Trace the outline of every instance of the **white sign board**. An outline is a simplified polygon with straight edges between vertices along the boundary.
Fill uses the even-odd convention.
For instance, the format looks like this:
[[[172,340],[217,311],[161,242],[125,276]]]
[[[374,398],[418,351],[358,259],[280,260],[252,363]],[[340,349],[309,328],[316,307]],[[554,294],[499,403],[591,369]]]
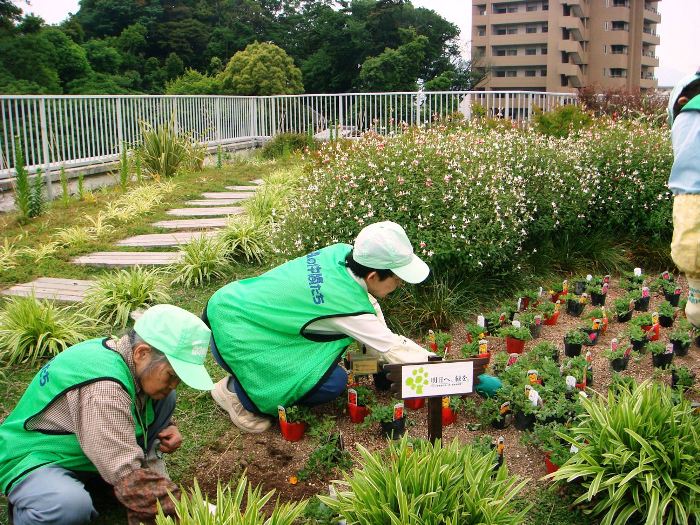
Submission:
[[[401,397],[405,399],[409,398],[443,396],[457,394],[467,394],[473,392],[474,367],[472,361],[464,362],[440,362],[428,364],[412,365],[403,365],[402,370],[402,376]]]

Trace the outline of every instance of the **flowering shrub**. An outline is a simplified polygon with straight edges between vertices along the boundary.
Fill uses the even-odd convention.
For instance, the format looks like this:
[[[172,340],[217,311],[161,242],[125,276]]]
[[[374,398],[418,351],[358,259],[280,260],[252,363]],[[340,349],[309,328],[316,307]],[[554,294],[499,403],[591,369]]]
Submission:
[[[663,238],[670,236],[671,195],[665,187],[673,158],[667,131],[632,122],[599,120],[591,127],[561,139],[515,129],[495,131],[472,124],[449,130],[441,126],[410,130],[401,136],[385,137],[370,133],[355,142],[329,143],[311,156],[311,163],[298,185],[299,194],[279,223],[279,247],[290,256],[336,242],[351,242],[362,227],[378,220],[392,220],[404,226],[418,253],[428,259],[433,268],[456,268],[465,273],[512,269],[522,255],[565,234],[579,235],[589,231],[611,231]]]

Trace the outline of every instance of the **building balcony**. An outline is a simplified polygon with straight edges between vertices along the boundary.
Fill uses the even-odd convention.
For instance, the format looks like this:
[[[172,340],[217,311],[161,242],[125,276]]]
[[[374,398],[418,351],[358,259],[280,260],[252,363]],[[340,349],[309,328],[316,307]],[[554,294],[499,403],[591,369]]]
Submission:
[[[488,44],[495,46],[538,44],[547,44],[548,40],[548,33],[532,33],[530,34],[522,32],[521,33],[508,35],[490,35],[489,37],[480,37],[474,38],[472,45],[485,45],[486,39],[488,38]],[[484,44],[480,44],[483,40]]]
[[[523,11],[512,13],[508,13],[498,14],[492,13],[488,15],[490,24],[507,24],[512,25],[530,23],[542,23],[548,21],[549,12],[540,10],[531,12]]]
[[[642,34],[642,42],[647,44],[658,45],[660,44],[660,39],[659,35],[655,34],[655,32],[651,32],[643,31]]]
[[[578,41],[574,40],[561,40],[558,44],[558,50],[562,52],[566,52],[570,54],[571,57],[576,64],[582,64],[587,63],[587,55]]]
[[[510,56],[496,56],[492,55],[485,59],[493,66],[498,67],[506,67],[515,66],[519,67],[534,66],[546,66],[548,55],[532,55]]]
[[[582,0],[560,0],[560,3],[569,7],[572,11],[573,15],[578,17],[582,17],[586,16],[587,12],[587,4]]]
[[[619,21],[630,22],[631,11],[629,7],[608,7],[605,11],[605,19]]]
[[[488,79],[486,83],[489,89],[527,90],[537,90],[546,91],[546,77],[527,77],[523,76],[513,77],[494,77],[492,74]]]
[[[490,22],[490,17],[487,13],[483,15],[473,15],[472,20],[472,26],[487,26]]]
[[[643,16],[644,20],[653,23],[661,23],[661,16],[657,10],[651,9],[645,7],[643,12]]]
[[[564,28],[570,31],[575,40],[580,41],[588,41],[588,29],[584,27],[582,20],[580,18],[572,16],[565,16],[560,19],[560,27]]]
[[[659,65],[659,58],[653,55],[644,55],[643,53],[641,60],[641,65],[643,66],[658,67]]]
[[[626,31],[619,30],[615,31],[610,30],[603,33],[602,36],[602,44],[607,45],[619,45],[630,46],[630,32]]]
[[[654,78],[644,78],[640,79],[640,88],[645,89],[656,89],[658,86],[658,79]]]

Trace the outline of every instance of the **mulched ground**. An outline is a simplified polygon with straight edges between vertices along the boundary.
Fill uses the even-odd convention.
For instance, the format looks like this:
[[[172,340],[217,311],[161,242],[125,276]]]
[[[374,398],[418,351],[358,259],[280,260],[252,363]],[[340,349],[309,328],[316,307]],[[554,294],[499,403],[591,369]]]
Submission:
[[[220,439],[214,447],[204,454],[194,475],[205,492],[215,496],[217,481],[227,482],[237,479],[242,470],[246,469],[250,481],[255,485],[261,484],[265,491],[275,489],[282,501],[297,500],[328,492],[329,480],[340,476],[339,472],[325,479],[315,479],[292,484],[289,479],[303,468],[316,443],[308,437],[298,442],[288,442],[283,439],[277,425],[261,435],[242,435],[234,428]],[[502,430],[493,429],[469,430],[468,426],[478,422],[474,417],[461,415],[456,423],[443,428],[443,440],[449,441],[456,438],[466,443],[481,435],[504,436],[506,445],[505,459],[510,472],[532,480],[528,489],[533,490],[547,483],[540,479],[546,474],[542,454],[537,448],[520,444],[521,432],[512,427]],[[315,410],[320,415],[328,414],[336,417],[337,430],[342,432],[347,448],[356,456],[355,445],[360,444],[370,450],[380,450],[387,445],[378,428],[363,429],[351,422],[341,402],[326,405]],[[628,324],[617,323],[611,313],[609,328],[594,347],[583,347],[592,351],[594,381],[592,390],[605,394],[611,381],[612,371],[603,353],[615,336],[622,340],[622,334]],[[563,356],[563,336],[570,329],[582,325],[586,314],[592,308],[588,305],[582,317],[578,318],[567,315],[564,307],[556,326],[543,326],[542,337],[527,343],[526,350],[541,341],[553,341],[559,346]],[[631,361],[624,374],[634,377],[638,382],[653,377],[670,384],[670,373],[661,374],[652,367],[649,353]],[[408,417],[407,433],[416,437],[427,437],[427,406],[417,411],[405,410]],[[687,357],[674,356],[674,364],[689,366],[700,378],[700,349],[692,345]],[[466,334],[462,326],[453,326],[453,348],[459,348],[466,340]],[[614,299],[625,294],[614,280],[605,303],[610,307]],[[649,311],[653,312],[664,299],[660,294],[652,297]],[[696,386],[686,394],[691,400],[700,401],[700,389]],[[493,339],[491,351],[506,350],[503,340]],[[671,328],[662,328],[660,341],[667,342]],[[377,396],[379,402],[389,402],[390,394],[381,392]],[[678,279],[686,297],[688,284],[682,279]],[[359,383],[372,386],[372,378],[361,378]]]

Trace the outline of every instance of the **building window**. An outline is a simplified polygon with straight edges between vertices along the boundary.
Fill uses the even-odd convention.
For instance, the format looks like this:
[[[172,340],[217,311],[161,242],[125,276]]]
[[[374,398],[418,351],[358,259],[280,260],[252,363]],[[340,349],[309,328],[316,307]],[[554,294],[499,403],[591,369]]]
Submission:
[[[535,48],[527,48],[525,51],[525,55],[536,55],[537,53],[537,49]]]
[[[518,34],[518,30],[517,26],[512,26],[514,27],[508,27],[507,32],[508,35]]]
[[[535,33],[537,32],[537,28],[534,26],[527,26],[526,29],[526,33],[529,34]]]
[[[494,5],[494,14],[503,14],[507,13],[507,8],[505,7],[495,7]]]
[[[504,49],[499,49],[495,51],[494,55],[497,56],[506,56],[506,50]]]
[[[626,78],[627,76],[627,72],[625,69],[619,68],[610,68],[609,71],[609,76],[613,78]]]
[[[517,75],[517,71],[515,70],[507,70],[506,73],[506,77],[516,77]]]
[[[546,3],[543,3],[542,8],[543,11],[548,11],[549,7],[548,3],[544,2]]]
[[[517,49],[507,49],[506,52],[506,56],[517,56]]]
[[[546,77],[547,75],[547,69],[545,68],[540,70],[540,76],[542,77]]]
[[[507,7],[507,13],[514,13],[518,12],[518,8],[517,6]]]
[[[548,24],[546,23],[542,25],[542,33],[548,33]]]
[[[545,46],[541,48],[541,55],[546,55],[548,54],[548,50],[547,46]]]
[[[494,29],[494,34],[497,35],[505,35],[507,34],[506,29],[507,28],[499,27]]]
[[[612,6],[615,7],[629,7],[629,5],[628,0],[612,0]]]
[[[537,5],[535,4],[528,4],[526,7],[526,11],[528,12],[532,12],[537,10]]]
[[[611,24],[611,29],[614,31],[627,31],[628,29],[628,23],[623,21],[612,21]]]
[[[611,54],[627,54],[627,46],[623,45],[612,45],[611,44],[610,49]]]
[[[485,36],[486,34],[486,30],[485,26],[478,26],[477,29],[477,35],[480,36]]]
[[[499,70],[495,71],[495,76],[498,77],[504,77],[506,76],[506,72],[503,70]]]
[[[536,70],[526,70],[525,72],[525,76],[528,77],[535,77],[536,75]]]

